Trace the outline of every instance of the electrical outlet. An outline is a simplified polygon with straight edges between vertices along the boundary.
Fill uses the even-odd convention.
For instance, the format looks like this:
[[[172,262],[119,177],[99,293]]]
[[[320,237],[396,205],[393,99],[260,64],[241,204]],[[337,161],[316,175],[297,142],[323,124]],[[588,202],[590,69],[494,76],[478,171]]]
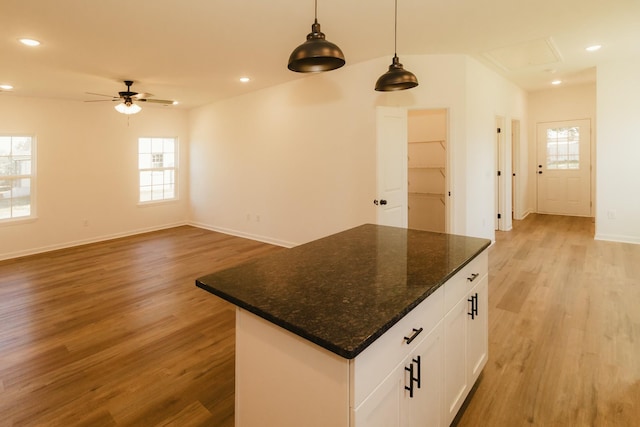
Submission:
[[[613,220],[617,219],[616,218],[616,211],[614,210],[610,210],[607,212],[608,218],[608,219]]]

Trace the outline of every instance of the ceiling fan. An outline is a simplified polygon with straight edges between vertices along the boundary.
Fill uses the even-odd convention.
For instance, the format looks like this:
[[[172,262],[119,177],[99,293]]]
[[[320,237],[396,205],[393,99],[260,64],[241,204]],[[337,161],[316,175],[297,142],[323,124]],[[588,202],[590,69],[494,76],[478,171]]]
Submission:
[[[106,95],[97,93],[87,92],[87,94],[108,97],[112,99],[108,100],[104,99],[96,100],[89,100],[84,102],[118,101],[122,102],[114,107],[119,112],[125,114],[134,114],[141,111],[141,107],[134,102],[146,102],[167,105],[173,105],[178,103],[170,100],[152,99],[153,94],[145,93],[140,93],[131,91],[131,87],[134,82],[126,79],[123,83],[127,86],[127,90],[118,92],[118,96]]]

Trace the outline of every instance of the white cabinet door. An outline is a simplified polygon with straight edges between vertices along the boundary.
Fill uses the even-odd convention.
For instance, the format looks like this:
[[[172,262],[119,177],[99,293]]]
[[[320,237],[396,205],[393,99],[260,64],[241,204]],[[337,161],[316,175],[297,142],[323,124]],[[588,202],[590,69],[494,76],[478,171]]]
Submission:
[[[405,391],[404,408],[402,413],[407,415],[403,426],[428,427],[438,427],[443,426],[443,395],[442,391],[444,377],[443,373],[444,361],[443,326],[441,322],[423,341],[416,350],[416,355],[405,362],[407,367],[412,361],[414,365],[414,376],[418,376],[417,369],[417,356],[420,356],[420,389],[414,381],[414,398],[409,397],[409,391]],[[411,386],[407,380],[406,385]],[[408,379],[408,371],[406,374]]]
[[[360,406],[355,410],[351,419],[350,427],[401,427],[401,407],[404,396],[404,362],[397,366]]]
[[[474,302],[476,309],[473,316],[469,316],[468,321],[468,333],[467,337],[468,353],[469,383],[473,384],[479,375],[486,363],[488,358],[488,275],[484,275],[482,279],[470,292],[469,298],[476,300]]]
[[[442,405],[443,401],[442,392],[444,355],[443,350],[443,327],[441,322],[437,327],[430,332],[408,357],[399,364],[361,405],[354,412],[352,419],[352,427],[438,427],[443,426],[442,417]]]
[[[444,417],[445,425],[449,425],[462,405],[466,396],[468,387],[467,368],[467,351],[466,347],[467,343],[467,328],[468,306],[471,306],[466,297],[461,299],[445,316],[444,321],[444,354],[446,355],[444,363]]]

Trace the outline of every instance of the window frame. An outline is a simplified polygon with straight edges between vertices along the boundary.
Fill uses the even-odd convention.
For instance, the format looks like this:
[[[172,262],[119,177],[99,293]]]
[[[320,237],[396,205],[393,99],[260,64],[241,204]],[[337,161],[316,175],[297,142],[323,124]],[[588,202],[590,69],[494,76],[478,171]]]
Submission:
[[[156,205],[154,204],[173,202],[179,200],[178,184],[179,160],[179,138],[175,136],[142,136],[137,138],[137,155],[138,165],[137,169],[138,179],[137,204],[141,206]],[[160,172],[165,173],[168,171],[173,171],[173,197],[164,197],[157,199],[153,199],[153,189],[151,189],[151,199],[146,200],[142,200],[143,187],[153,187],[153,180],[151,185],[143,185],[142,172]],[[153,158],[158,155],[165,156],[168,152],[163,149],[162,153],[153,151],[153,140],[172,140],[173,144],[173,166],[154,167],[154,163]],[[148,153],[141,153],[141,144],[143,140],[150,140],[152,147]],[[142,167],[141,154],[150,154],[150,167]],[[167,186],[163,179],[162,186]]]
[[[30,174],[8,175],[0,175],[0,180],[12,180],[28,179],[30,180],[29,189],[29,215],[21,216],[12,216],[5,218],[0,218],[0,225],[6,225],[35,220],[37,217],[36,203],[37,199],[36,195],[37,185],[37,139],[35,134],[27,133],[0,133],[0,137],[17,138],[30,138],[31,147],[29,156],[30,164]],[[14,199],[13,194],[9,199]]]

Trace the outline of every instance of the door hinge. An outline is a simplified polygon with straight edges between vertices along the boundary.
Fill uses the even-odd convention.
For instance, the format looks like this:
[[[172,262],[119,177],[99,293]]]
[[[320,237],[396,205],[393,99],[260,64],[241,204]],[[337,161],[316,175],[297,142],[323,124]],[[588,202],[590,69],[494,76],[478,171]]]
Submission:
[[[497,171],[497,176],[501,176],[501,171]]]
[[[497,128],[497,133],[501,133],[501,128]]]
[[[497,215],[498,220],[499,219],[501,219],[501,215],[499,212]]]

